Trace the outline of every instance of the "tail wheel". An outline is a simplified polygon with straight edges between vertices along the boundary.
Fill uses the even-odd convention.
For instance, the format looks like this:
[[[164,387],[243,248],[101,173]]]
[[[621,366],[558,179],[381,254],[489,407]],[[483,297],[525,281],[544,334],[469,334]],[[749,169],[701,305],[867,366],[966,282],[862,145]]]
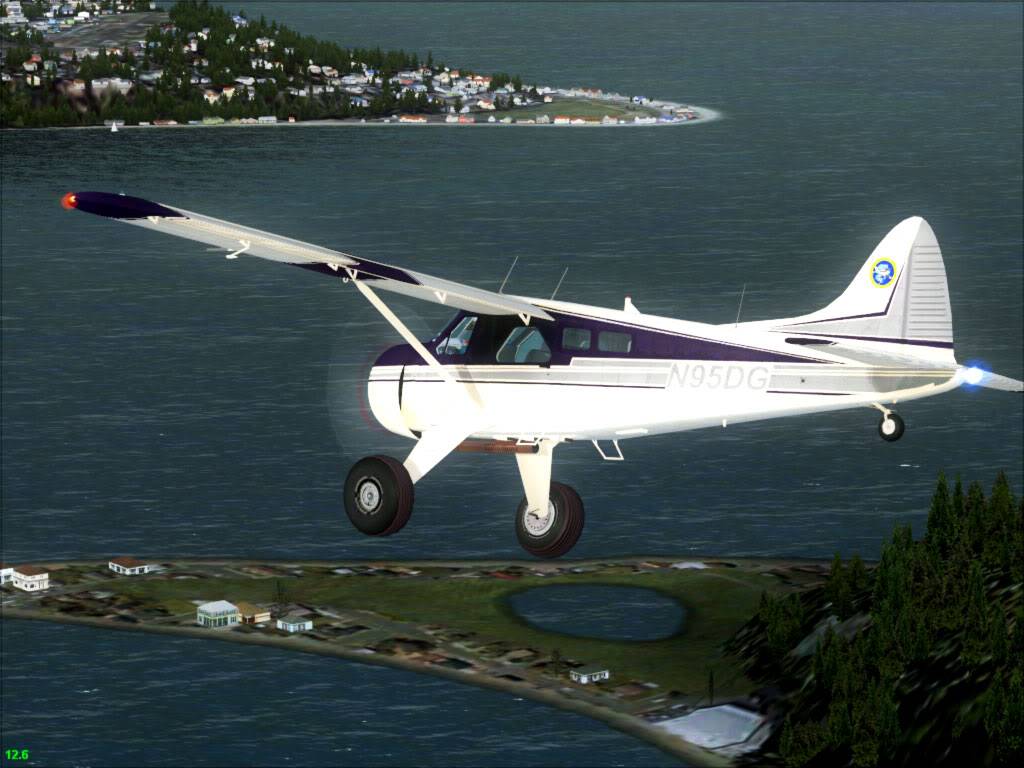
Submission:
[[[568,552],[576,543],[581,535],[584,524],[584,507],[581,499],[572,487],[552,481],[550,488],[548,514],[545,518],[528,511],[528,504],[525,498],[521,501],[516,514],[516,532],[520,545],[533,556],[544,558],[556,558]]]
[[[895,442],[901,438],[905,431],[905,424],[902,418],[897,414],[893,412],[888,412],[880,421],[878,427],[879,434],[883,440],[890,442]]]
[[[387,456],[370,456],[362,459],[353,466],[347,477],[344,490],[344,502],[346,513],[355,528],[366,535],[383,536],[394,534],[406,525],[411,515],[414,499],[413,484],[408,472],[400,461]]]

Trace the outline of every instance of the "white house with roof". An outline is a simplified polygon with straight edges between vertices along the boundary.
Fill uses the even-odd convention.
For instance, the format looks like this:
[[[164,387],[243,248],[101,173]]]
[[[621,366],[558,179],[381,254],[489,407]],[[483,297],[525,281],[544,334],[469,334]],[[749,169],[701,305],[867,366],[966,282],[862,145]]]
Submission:
[[[241,619],[239,608],[235,605],[225,600],[218,600],[199,605],[197,609],[197,623],[201,626],[212,628],[227,627],[240,623]]]
[[[21,590],[32,592],[49,589],[49,574],[46,569],[30,565],[22,565],[20,566],[14,566],[12,570],[12,578],[13,586]]]
[[[294,614],[278,618],[276,622],[277,628],[289,633],[295,633],[312,630],[313,626],[312,620],[305,616],[301,616]]]
[[[13,580],[13,567],[0,563],[0,585],[3,585]]]
[[[607,667],[596,665],[589,665],[575,669],[570,670],[569,674],[572,681],[585,685],[610,679],[610,672]]]
[[[109,570],[122,575],[140,575],[159,570],[160,566],[155,563],[139,560],[132,557],[124,556],[113,558],[107,562]]]

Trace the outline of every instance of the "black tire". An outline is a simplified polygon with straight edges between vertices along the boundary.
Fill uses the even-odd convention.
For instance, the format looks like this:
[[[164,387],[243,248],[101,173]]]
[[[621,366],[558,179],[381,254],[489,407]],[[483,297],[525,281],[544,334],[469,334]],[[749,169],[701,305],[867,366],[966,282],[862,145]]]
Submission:
[[[556,558],[568,552],[577,542],[582,532],[585,518],[582,500],[573,487],[552,481],[549,493],[550,502],[549,513],[552,517],[549,525],[544,525],[542,530],[537,526],[532,533],[526,522],[527,501],[524,497],[517,510],[515,524],[517,537],[521,546],[532,555],[543,558]]]
[[[890,442],[894,442],[900,439],[903,435],[905,431],[905,424],[902,418],[896,413],[890,412],[887,416],[883,416],[878,425],[878,431],[883,440]],[[892,424],[886,424],[888,420]]]
[[[363,534],[375,536],[391,535],[402,529],[410,518],[414,500],[414,489],[410,476],[402,463],[388,456],[372,456],[363,458],[353,466],[347,477],[344,490],[344,504],[346,512],[353,526]]]

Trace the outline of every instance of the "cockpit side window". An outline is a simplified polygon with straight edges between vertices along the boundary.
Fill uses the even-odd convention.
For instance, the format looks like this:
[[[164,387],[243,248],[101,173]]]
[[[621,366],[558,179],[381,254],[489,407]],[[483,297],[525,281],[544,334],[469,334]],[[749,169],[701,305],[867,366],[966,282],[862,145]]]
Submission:
[[[460,321],[446,338],[442,339],[434,351],[439,355],[465,355],[478,320],[477,316],[467,316]]]
[[[564,350],[583,351],[589,350],[591,345],[591,331],[586,329],[571,327],[563,328],[562,339],[562,346]]]
[[[632,337],[630,334],[610,331],[601,331],[598,336],[598,348],[600,352],[621,353],[630,353],[632,346]]]
[[[542,335],[536,328],[524,327],[516,327],[508,336],[498,351],[496,357],[496,362],[504,364],[545,364],[551,361],[551,352]]]

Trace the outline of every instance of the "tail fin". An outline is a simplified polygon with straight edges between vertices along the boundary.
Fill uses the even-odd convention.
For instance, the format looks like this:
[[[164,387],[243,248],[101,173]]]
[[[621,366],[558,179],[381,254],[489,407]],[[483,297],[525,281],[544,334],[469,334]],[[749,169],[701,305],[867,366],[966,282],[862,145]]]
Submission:
[[[912,217],[901,222],[892,229],[874,250],[843,294],[822,310],[786,321],[778,330],[871,341],[881,341],[937,348],[953,349],[952,317],[946,276],[940,250],[932,229],[922,217]]]

